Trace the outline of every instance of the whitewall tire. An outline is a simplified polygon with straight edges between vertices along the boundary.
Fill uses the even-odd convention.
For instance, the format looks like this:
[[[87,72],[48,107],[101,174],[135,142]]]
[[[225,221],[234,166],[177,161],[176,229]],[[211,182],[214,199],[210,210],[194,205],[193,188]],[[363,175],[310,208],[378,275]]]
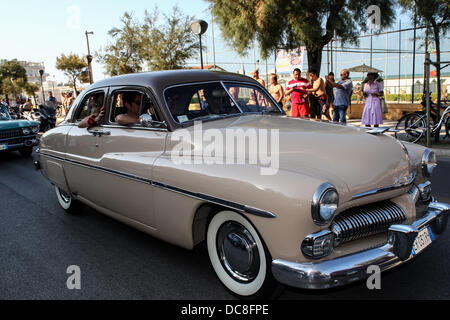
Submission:
[[[80,207],[79,202],[73,199],[70,195],[60,188],[56,186],[55,185],[55,190],[58,202],[63,209],[68,213],[73,214],[77,213]]]
[[[254,298],[262,296],[267,296],[267,292],[275,290],[271,289],[267,290],[269,286],[275,288],[270,269],[270,256],[266,250],[256,230],[246,218],[235,212],[229,211],[222,211],[215,215],[210,222],[207,231],[207,247],[211,263],[218,277],[224,286],[234,294],[240,297],[247,298]]]

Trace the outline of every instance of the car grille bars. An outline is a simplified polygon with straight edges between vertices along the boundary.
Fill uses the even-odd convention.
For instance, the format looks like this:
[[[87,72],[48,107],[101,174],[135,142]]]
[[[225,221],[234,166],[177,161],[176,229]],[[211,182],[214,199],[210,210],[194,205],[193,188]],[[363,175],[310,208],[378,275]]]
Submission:
[[[402,208],[390,201],[385,201],[368,205],[352,208],[340,214],[331,224],[330,229],[336,236],[335,241],[335,245],[354,240],[385,232],[391,225],[400,223],[406,220],[406,214]]]

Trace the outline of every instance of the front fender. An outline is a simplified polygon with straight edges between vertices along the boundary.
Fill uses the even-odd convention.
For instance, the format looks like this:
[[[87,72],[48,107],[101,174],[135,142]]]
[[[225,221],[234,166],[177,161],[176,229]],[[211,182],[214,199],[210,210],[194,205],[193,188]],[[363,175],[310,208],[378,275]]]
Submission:
[[[156,212],[158,224],[157,228],[163,233],[168,233],[172,230],[178,230],[188,238],[192,236],[192,231],[184,226],[191,225],[200,202],[207,203],[209,198],[219,199],[239,206],[246,206],[257,211],[250,210],[242,212],[253,224],[261,235],[273,257],[289,259],[298,259],[301,254],[300,245],[306,235],[319,230],[311,219],[311,203],[314,192],[324,181],[308,176],[301,175],[297,173],[280,169],[276,175],[270,176],[264,176],[260,174],[260,167],[255,165],[176,164],[168,157],[162,156],[156,161],[153,170],[153,179],[156,185],[161,187],[155,200],[155,206],[160,209]],[[275,217],[268,217],[257,213],[261,211],[273,213]],[[173,215],[173,210],[177,211],[177,219],[169,219],[168,216]],[[171,203],[167,203],[170,199],[174,199]]]

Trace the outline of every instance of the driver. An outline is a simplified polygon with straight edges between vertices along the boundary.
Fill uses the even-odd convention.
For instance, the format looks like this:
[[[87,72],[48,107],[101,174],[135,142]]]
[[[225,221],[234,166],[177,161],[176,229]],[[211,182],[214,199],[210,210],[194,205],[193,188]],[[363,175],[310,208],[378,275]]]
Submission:
[[[127,113],[118,115],[115,119],[117,123],[124,126],[139,123],[140,110],[142,98],[141,94],[136,92],[126,92],[122,95],[123,105],[127,108]]]

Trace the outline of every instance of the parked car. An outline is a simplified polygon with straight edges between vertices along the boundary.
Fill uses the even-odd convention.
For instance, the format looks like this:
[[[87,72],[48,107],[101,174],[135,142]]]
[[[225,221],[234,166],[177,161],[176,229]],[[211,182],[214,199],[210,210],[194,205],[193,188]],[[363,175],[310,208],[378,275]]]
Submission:
[[[184,70],[124,75],[100,81],[86,89],[77,99],[64,122],[43,135],[36,165],[55,187],[56,197],[61,207],[70,213],[77,213],[82,203],[151,235],[189,250],[205,241],[212,266],[223,285],[236,296],[250,298],[266,297],[277,291],[280,284],[299,288],[318,289],[340,286],[368,277],[367,268],[375,264],[383,271],[413,259],[439,237],[445,231],[450,205],[436,201],[431,195],[430,176],[436,165],[436,158],[432,151],[423,147],[398,141],[386,134],[384,128],[368,129],[287,117],[265,89],[255,80],[236,74],[205,71]],[[125,126],[118,123],[124,113],[135,122]],[[245,151],[234,154],[229,149],[222,153],[221,147],[232,147],[233,151],[243,144]],[[100,110],[104,110],[104,117],[99,119]],[[221,137],[232,140],[219,141]]]
[[[33,148],[37,144],[38,124],[37,122],[24,120],[13,120],[8,112],[7,107],[0,105],[0,152],[4,152],[17,150],[24,156],[29,156],[32,154]]]

